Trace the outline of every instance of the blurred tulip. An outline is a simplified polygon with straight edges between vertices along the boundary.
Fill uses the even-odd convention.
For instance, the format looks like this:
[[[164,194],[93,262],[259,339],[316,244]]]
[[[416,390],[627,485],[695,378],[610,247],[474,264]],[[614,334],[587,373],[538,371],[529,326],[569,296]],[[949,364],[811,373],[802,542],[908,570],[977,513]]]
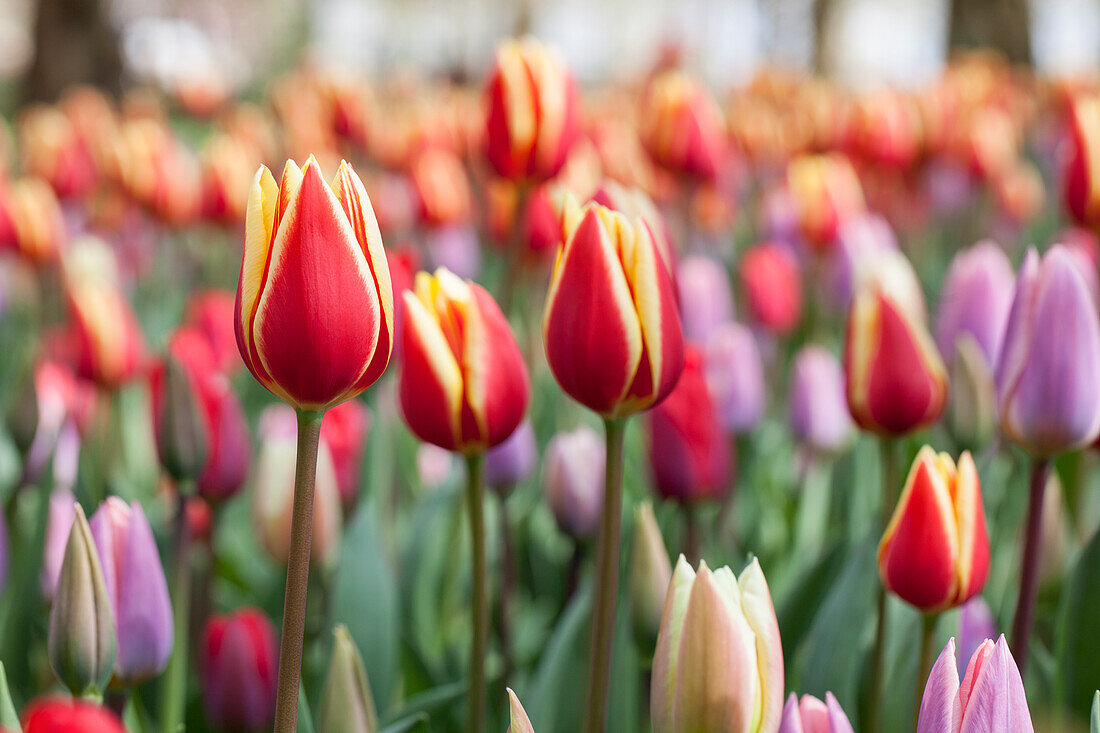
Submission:
[[[529,420],[525,418],[509,438],[486,453],[483,471],[483,480],[486,486],[498,490],[506,490],[527,477],[534,471],[538,458],[538,447],[534,430]]]
[[[320,440],[325,443],[331,456],[336,473],[337,483],[342,503],[346,509],[351,506],[358,494],[360,486],[360,469],[365,445],[370,424],[370,413],[364,404],[355,400],[350,400],[331,409],[327,412],[321,428]]]
[[[986,639],[992,639],[998,636],[995,620],[989,607],[981,595],[976,595],[961,606],[958,619],[958,672],[960,676],[965,674],[969,660]]]
[[[201,184],[199,164],[194,154],[178,140],[165,122],[150,118],[137,118],[124,122],[116,135],[115,155],[118,178],[122,188],[134,200],[160,221],[170,226],[182,226],[192,223],[201,212]]]
[[[293,412],[281,406],[271,406],[260,417],[260,449],[251,480],[253,526],[262,547],[274,561],[282,565],[287,562],[290,551],[295,469],[297,452],[296,421]],[[342,521],[342,515],[336,470],[328,447],[322,442],[318,448],[310,561],[313,566],[324,567],[336,558]]]
[[[228,226],[239,226],[245,219],[245,203],[253,174],[253,167],[261,154],[250,143],[225,133],[215,133],[207,141],[201,155],[201,213],[207,220]]]
[[[24,474],[28,480],[37,480],[48,463],[52,461],[55,483],[65,484],[64,471],[59,465],[68,457],[62,443],[63,437],[67,433],[79,443],[79,429],[87,427],[95,410],[96,390],[90,383],[77,379],[72,369],[48,357],[43,357],[34,366],[34,386],[38,411],[36,431],[26,459]]]
[[[360,393],[380,377],[389,362],[393,339],[393,298],[386,258],[370,201],[357,175],[347,163],[342,163],[331,186],[323,180],[319,165],[312,156],[301,169],[291,160],[287,162],[279,185],[264,165],[257,173],[250,193],[246,219],[246,235],[235,315],[237,343],[246,365],[260,384],[298,410],[321,412]]]
[[[703,561],[697,574],[681,556],[676,566],[667,595],[653,663],[651,694],[651,709],[654,733],[752,733],[777,730],[781,720],[784,688],[783,656],[779,631],[767,581],[755,558],[737,578],[727,566],[712,572]]]
[[[854,426],[845,397],[844,376],[840,364],[832,353],[820,346],[806,345],[795,355],[790,380],[787,410],[788,422],[794,438],[814,452],[822,454],[836,454],[852,441]]]
[[[125,686],[134,685],[156,676],[166,665],[173,648],[173,613],[163,569],[153,534],[140,504],[135,502],[129,505],[113,495],[100,505],[90,522],[91,532],[95,541],[113,616],[118,643],[114,671],[115,678]]]
[[[1081,94],[1070,101],[1068,112],[1067,158],[1063,172],[1063,194],[1066,207],[1075,221],[1082,225],[1095,228],[1100,224],[1100,181],[1098,177],[1097,164],[1100,159],[1100,94]]]
[[[642,101],[640,116],[640,135],[647,151],[657,164],[677,174],[703,180],[714,180],[725,151],[724,121],[720,109],[706,90],[682,72],[671,70],[661,74],[651,81]]]
[[[207,721],[217,729],[226,731],[257,730],[270,725],[274,714],[277,666],[277,630],[260,610],[247,608],[225,616],[213,616],[207,622],[204,631],[200,662],[200,675],[204,710]]]
[[[380,727],[367,675],[362,659],[345,625],[335,627],[332,657],[326,677],[318,714],[320,731],[338,731],[342,733],[379,733]]]
[[[154,429],[157,451],[161,464],[172,479],[178,482],[193,480],[202,472],[208,458],[209,438],[196,387],[180,360],[170,353],[159,368],[154,381]]]
[[[751,431],[763,416],[765,408],[765,393],[763,364],[755,337],[747,327],[736,323],[727,323],[717,330],[705,345],[705,364],[707,383],[717,411],[719,422],[728,433],[742,434]]]
[[[117,716],[109,710],[93,703],[81,700],[58,697],[42,697],[31,702],[23,712],[21,723],[23,733],[126,733],[124,726]]]
[[[690,345],[685,348],[684,369],[681,378],[667,398],[648,414],[648,450],[656,493],[664,499],[674,500],[685,504],[723,497],[728,489],[728,476],[731,461],[730,444],[726,439],[711,395],[707,385],[702,355]]]
[[[53,190],[39,178],[23,178],[10,185],[5,195],[13,233],[16,251],[30,263],[41,264],[54,260],[66,242],[65,223],[60,205]]]
[[[734,312],[729,276],[724,266],[715,259],[701,255],[693,255],[680,260],[677,270],[677,279],[681,319],[685,340],[704,344],[716,329],[733,318]]]
[[[821,155],[807,155],[793,159],[787,168],[787,185],[795,202],[802,231],[807,240],[816,248],[823,251],[832,248],[839,230],[848,218],[864,211],[865,203],[861,184],[851,162],[839,152]]]
[[[1031,733],[1033,729],[1022,679],[1003,635],[995,643],[988,639],[973,653],[961,683],[959,679],[954,638],[950,639],[935,663],[928,679],[920,706],[916,733]]]
[[[963,452],[957,464],[945,453],[936,454],[930,447],[924,446],[916,457],[894,513],[884,532],[878,551],[879,574],[886,588],[924,613],[937,612],[960,605],[981,591],[987,578],[990,562],[990,548],[977,470],[969,452]]]
[[[419,202],[420,219],[428,226],[436,226],[464,222],[471,217],[472,201],[469,179],[460,159],[452,152],[437,147],[422,151],[413,161],[410,170],[410,178]]]
[[[421,443],[418,448],[416,458],[417,475],[420,485],[429,489],[439,488],[448,480],[455,471],[459,463],[452,452],[429,443]]]
[[[825,702],[811,695],[803,695],[800,701],[793,691],[787,699],[777,733],[854,733],[850,722],[834,695],[826,691]]]
[[[469,223],[464,223],[433,228],[424,234],[424,243],[428,256],[428,261],[432,263],[434,269],[445,268],[464,279],[475,277],[481,268],[481,253],[477,230]]]
[[[831,303],[846,312],[858,287],[867,277],[866,270],[879,268],[884,258],[893,256],[904,257],[896,253],[898,248],[896,236],[889,223],[881,215],[865,212],[847,218],[838,228],[835,247],[830,251],[826,262],[825,289]]]
[[[580,209],[571,201],[565,204],[564,229],[568,235],[554,268],[542,323],[548,363],[561,388],[577,401],[606,418],[621,418],[661,402],[676,384],[683,366],[683,339],[670,278],[653,241],[649,225],[639,218],[632,223],[625,216],[594,203]]]
[[[136,376],[143,365],[145,345],[143,336],[131,306],[115,285],[101,279],[95,279],[90,275],[68,277],[67,289],[73,328],[78,346],[78,370],[80,375],[107,389],[114,389]]]
[[[52,600],[55,595],[59,577],[69,538],[75,517],[75,496],[68,488],[58,487],[52,491],[49,501],[46,536],[43,551],[42,571],[40,580],[43,596],[48,600]]]
[[[585,540],[594,537],[598,529],[602,511],[606,454],[604,442],[594,430],[584,425],[570,432],[557,433],[547,444],[544,456],[543,493],[561,529],[575,538]]]
[[[406,315],[402,337],[403,362],[398,385],[402,415],[412,431],[422,440],[462,453],[479,453],[506,440],[521,422],[530,398],[530,386],[526,367],[509,324],[490,294],[481,286],[441,269],[433,275],[418,272],[414,292],[404,293]]]
[[[520,40],[507,40],[498,47],[485,89],[485,137],[487,158],[498,175],[514,180],[544,181],[560,172],[579,133],[579,106],[575,84],[565,65],[552,50],[536,39],[528,37]]]
[[[650,648],[655,643],[659,629],[666,595],[672,575],[672,569],[668,552],[649,501],[635,506],[629,589],[634,630],[642,648]]]
[[[48,651],[50,666],[74,696],[101,694],[111,676],[116,657],[117,641],[110,599],[89,526],[81,506],[75,505],[75,517],[67,543],[49,618]]]
[[[995,242],[984,240],[970,248],[957,253],[949,265],[940,296],[940,307],[936,327],[936,339],[941,353],[950,365],[955,353],[956,339],[963,333],[968,333],[976,340],[991,370],[997,363],[1015,288],[1015,276],[1007,257]]]
[[[773,333],[787,334],[800,322],[802,306],[802,281],[798,263],[792,251],[783,245],[768,242],[754,246],[744,253],[739,264],[739,276],[750,314],[754,321]]]
[[[534,730],[525,710],[514,692],[511,688],[507,688],[507,693],[509,698],[510,722],[507,733],[534,733]]]
[[[238,369],[241,363],[241,357],[236,345],[234,330],[234,295],[231,291],[213,289],[195,291],[190,295],[185,310],[185,324],[194,328],[205,338],[209,345],[217,368],[229,376]]]
[[[954,355],[950,369],[951,392],[948,408],[948,426],[956,439],[971,447],[982,447],[992,436],[996,428],[997,414],[996,394],[993,373],[977,341],[968,333],[963,333],[955,340]]]
[[[543,184],[532,189],[527,198],[523,221],[524,244],[530,253],[555,252],[562,243],[562,235],[561,218],[550,191],[550,184]]]
[[[1029,250],[1018,276],[1016,293],[1007,324],[997,372],[998,401],[1002,431],[1006,437],[1022,446],[1036,457],[1048,457],[1092,442],[1100,431],[1100,389],[1094,376],[1100,372],[1100,326],[1095,305],[1084,280],[1069,252],[1062,245],[1055,245],[1041,259],[1034,249]]]
[[[97,182],[98,174],[94,160],[87,146],[80,136],[77,128],[66,114],[58,108],[39,105],[30,108],[21,115],[18,125],[18,134],[24,170],[47,181],[59,197],[80,198],[89,193]]]

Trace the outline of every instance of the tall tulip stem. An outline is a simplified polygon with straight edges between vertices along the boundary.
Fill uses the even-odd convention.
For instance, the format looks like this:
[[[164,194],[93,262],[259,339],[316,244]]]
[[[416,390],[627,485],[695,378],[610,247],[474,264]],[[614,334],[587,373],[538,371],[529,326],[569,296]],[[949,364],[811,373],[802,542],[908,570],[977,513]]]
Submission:
[[[592,640],[590,648],[585,728],[588,733],[598,733],[605,730],[607,697],[609,683],[619,570],[620,538],[622,503],[622,457],[625,420],[607,419],[605,423],[606,439],[606,463],[605,486],[597,551],[597,572],[595,590],[595,606],[592,616]]]
[[[320,432],[323,413],[298,411],[298,436],[290,548],[288,562],[279,662],[274,733],[295,733],[297,726],[298,700],[302,660],[313,521],[315,479]]]
[[[1041,526],[1045,490],[1050,470],[1050,465],[1047,459],[1035,459],[1032,466],[1024,550],[1022,556],[1020,585],[1012,632],[1012,650],[1022,678],[1024,674],[1028,659],[1029,646],[1034,622],[1034,611],[1037,595]]]
[[[871,663],[870,694],[867,709],[867,732],[876,733],[879,728],[880,706],[884,665],[885,644],[887,636],[888,618],[888,609],[885,587],[880,585],[877,600],[877,625]],[[897,500],[897,472],[895,440],[885,437],[880,441],[881,460],[883,480],[881,531],[885,529]]]
[[[489,614],[487,594],[487,577],[484,523],[482,478],[484,454],[467,455],[467,505],[470,524],[473,574],[472,603],[472,634],[469,677],[469,689],[467,715],[467,733],[479,733],[485,730],[487,691],[485,667],[489,627]]]
[[[161,730],[173,733],[182,727],[187,687],[187,672],[190,643],[189,631],[191,588],[191,565],[190,540],[186,517],[187,487],[181,482],[177,487],[177,499],[173,530],[173,545],[175,565],[171,592],[174,630],[173,649],[160,691]]]
[[[914,691],[913,731],[916,732],[925,685],[932,668],[935,634],[935,630],[939,617],[939,613],[927,613],[922,615],[922,627],[919,658]]]

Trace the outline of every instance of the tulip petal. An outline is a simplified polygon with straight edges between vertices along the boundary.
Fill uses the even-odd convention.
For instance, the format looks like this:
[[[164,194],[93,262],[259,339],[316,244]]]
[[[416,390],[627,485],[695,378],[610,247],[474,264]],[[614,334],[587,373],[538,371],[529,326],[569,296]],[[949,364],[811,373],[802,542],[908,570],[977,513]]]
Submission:
[[[251,326],[260,294],[267,276],[270,250],[273,239],[273,226],[277,199],[279,194],[278,187],[269,169],[262,165],[255,175],[249,194],[246,210],[246,232],[236,307],[235,325],[240,351],[254,372],[259,361],[254,352]]]
[[[116,608],[116,625],[119,631],[116,669],[120,678],[132,682],[152,678],[164,668],[173,649],[173,614],[167,586],[156,543],[147,519],[139,503],[132,502],[132,509],[118,581],[118,602]]]
[[[762,693],[762,707],[760,730],[771,730],[779,720],[783,703],[784,677],[783,651],[778,624],[768,584],[758,560],[755,556],[738,578],[743,613],[756,638],[756,659]]]
[[[973,685],[965,704],[959,733],[984,733],[991,731],[1010,733],[1030,733],[1033,729],[1022,680],[1003,634],[993,647],[987,658],[974,673]],[[971,677],[971,669],[966,676]]]
[[[681,636],[685,614],[696,574],[684,557],[680,554],[667,592],[660,625],[660,630],[654,655],[651,682],[651,714],[656,731],[673,731],[674,696],[676,689]]]
[[[828,711],[829,733],[854,733],[853,728],[850,721],[832,692],[826,692],[825,702]]]
[[[958,463],[954,502],[959,538],[959,552],[957,593],[953,604],[963,603],[981,591],[987,578],[990,564],[990,547],[977,469],[969,452],[963,452]]]
[[[525,414],[530,391],[529,380],[525,363],[509,324],[492,296],[481,285],[471,284],[474,311],[478,316],[470,321],[476,322],[477,327],[468,332],[466,342],[466,397],[475,415],[482,415],[482,434],[488,448],[498,445],[512,434]]]
[[[528,716],[517,696],[511,688],[507,688],[507,693],[509,698],[510,716],[510,725],[507,733],[534,733],[534,729]]]
[[[778,733],[805,733],[802,721],[798,697],[794,692],[791,692],[787,699],[782,712]]]
[[[399,388],[401,405],[406,415],[406,422],[421,439],[442,447],[453,448],[459,444],[461,436],[461,418],[463,399],[463,375],[459,364],[438,322],[428,310],[423,301],[407,290],[403,295],[405,302],[405,312],[403,320],[402,368]],[[417,419],[409,419],[409,413],[417,414]]]
[[[920,707],[917,729],[917,733],[957,733],[961,715],[959,692],[960,685],[955,657],[955,640],[951,637],[933,666],[926,684]]]

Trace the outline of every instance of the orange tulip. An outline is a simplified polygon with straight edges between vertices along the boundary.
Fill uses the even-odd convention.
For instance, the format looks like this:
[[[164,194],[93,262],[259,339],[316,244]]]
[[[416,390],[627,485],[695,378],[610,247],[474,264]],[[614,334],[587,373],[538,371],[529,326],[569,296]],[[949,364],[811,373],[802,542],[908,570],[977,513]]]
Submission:
[[[708,181],[715,179],[724,154],[725,140],[724,122],[720,109],[705,89],[680,71],[667,71],[653,80],[643,102],[641,114],[641,136],[646,149],[657,164],[673,172]]]

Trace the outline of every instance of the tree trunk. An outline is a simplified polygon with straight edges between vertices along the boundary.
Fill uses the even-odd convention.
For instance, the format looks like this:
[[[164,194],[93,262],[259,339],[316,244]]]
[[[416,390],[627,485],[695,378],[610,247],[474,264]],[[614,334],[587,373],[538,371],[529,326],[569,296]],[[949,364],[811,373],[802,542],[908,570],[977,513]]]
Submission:
[[[1011,63],[1030,64],[1032,60],[1028,0],[951,0],[949,43],[951,50],[987,47],[996,49],[1005,55]]]
[[[38,0],[34,31],[35,48],[32,62],[23,81],[23,97],[25,101],[54,101],[68,87],[78,84],[91,84],[117,95],[121,88],[122,64],[117,33],[110,23],[107,11],[107,0]]]

